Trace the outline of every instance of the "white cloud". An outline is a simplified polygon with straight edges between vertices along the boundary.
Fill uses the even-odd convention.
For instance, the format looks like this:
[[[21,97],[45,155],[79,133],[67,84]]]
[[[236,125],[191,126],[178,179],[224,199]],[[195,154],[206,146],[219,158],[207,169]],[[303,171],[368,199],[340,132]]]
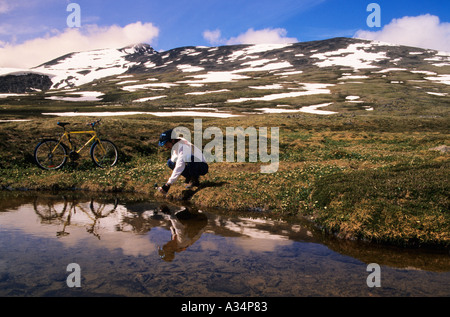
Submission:
[[[251,28],[246,32],[234,38],[230,38],[227,42],[227,44],[284,44],[298,42],[297,38],[286,38],[287,31],[281,28],[273,29],[254,30]]]
[[[212,31],[207,30],[203,32],[203,36],[209,43],[214,45],[219,44],[221,44],[223,40],[221,38],[221,32],[220,30],[216,30]]]
[[[396,44],[446,51],[450,51],[450,23],[440,21],[439,17],[428,14],[414,17],[405,17],[393,20],[388,25],[384,26],[382,30],[373,32],[369,31],[359,30],[354,37],[358,38],[381,41]]]
[[[100,27],[96,25],[87,25],[81,28],[69,28],[61,32],[55,31],[45,37],[33,39],[17,45],[7,43],[0,47],[0,67],[28,68],[36,66],[68,53],[82,51],[107,48],[121,48],[128,45],[145,42],[149,43],[158,36],[159,32],[158,28],[149,23],[136,22],[122,27],[115,25],[107,27]]]
[[[222,38],[220,30],[210,31],[208,30],[203,33],[203,36],[209,43],[214,45],[219,44],[225,44],[229,45],[240,44],[281,44],[294,43],[299,41],[295,38],[290,38],[286,37],[287,33],[286,29],[280,28],[273,29],[269,28],[259,30],[255,30],[251,27],[250,29],[236,37],[232,37],[228,39]]]

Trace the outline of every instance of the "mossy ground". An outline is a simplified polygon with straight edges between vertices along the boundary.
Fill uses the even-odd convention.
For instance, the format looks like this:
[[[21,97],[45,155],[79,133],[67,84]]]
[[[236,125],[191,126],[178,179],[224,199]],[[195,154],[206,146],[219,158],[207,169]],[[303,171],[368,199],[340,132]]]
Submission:
[[[389,115],[368,115],[361,110],[358,115],[347,113],[331,116],[303,115],[259,115],[225,119],[203,118],[203,129],[214,126],[225,132],[226,127],[280,127],[280,163],[277,173],[262,174],[259,167],[268,163],[211,162],[209,174],[202,178],[201,187],[186,191],[181,180],[172,187],[167,199],[186,200],[200,206],[236,210],[254,210],[281,216],[302,216],[312,220],[325,231],[347,238],[406,246],[429,246],[448,247],[450,243],[449,180],[450,171],[448,154],[429,149],[449,142],[448,121],[445,116],[426,117],[422,115],[395,116]],[[69,164],[60,171],[43,171],[33,164],[33,150],[41,137],[61,134],[62,129],[56,126],[56,121],[71,121],[71,128],[81,128],[90,118],[47,118],[36,116],[31,121],[0,123],[0,186],[4,189],[53,190],[75,189],[96,191],[137,192],[147,194],[151,199],[156,193],[153,185],[165,183],[171,172],[165,164],[169,153],[157,147],[158,135],[169,127],[184,126],[193,131],[193,118],[157,118],[150,116],[111,117],[103,118],[100,133],[117,144],[120,150],[120,162],[116,167],[108,169],[94,168],[87,151],[75,165]]]

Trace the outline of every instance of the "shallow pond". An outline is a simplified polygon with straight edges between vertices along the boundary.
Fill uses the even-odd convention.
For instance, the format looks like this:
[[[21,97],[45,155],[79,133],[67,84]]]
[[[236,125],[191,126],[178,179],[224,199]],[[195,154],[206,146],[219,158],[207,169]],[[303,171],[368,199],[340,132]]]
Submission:
[[[245,214],[196,209],[153,201],[137,196],[78,193],[62,193],[0,192],[0,296],[111,296],[256,297],[345,296],[450,296],[450,257],[448,252],[443,252],[390,248],[340,240],[324,235],[299,219],[293,220],[270,219],[265,215],[254,213]],[[379,270],[372,268],[371,263],[379,264]],[[372,286],[379,281],[380,287]]]

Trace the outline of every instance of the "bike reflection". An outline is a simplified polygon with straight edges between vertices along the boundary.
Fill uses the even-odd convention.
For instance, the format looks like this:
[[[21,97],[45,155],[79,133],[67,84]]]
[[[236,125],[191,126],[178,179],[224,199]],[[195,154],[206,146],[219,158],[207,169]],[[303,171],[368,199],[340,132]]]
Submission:
[[[76,197],[63,196],[61,202],[61,198],[49,197],[43,196],[41,197],[36,197],[33,204],[35,212],[40,218],[42,223],[55,224],[62,224],[62,229],[56,232],[56,237],[63,237],[71,234],[66,230],[72,225],[78,225],[82,223],[86,225],[86,231],[99,239],[101,238],[98,232],[100,219],[106,218],[115,212],[118,205],[118,199],[115,199],[111,202],[105,203],[107,202],[95,201],[93,197],[86,201]],[[77,221],[73,223],[74,216],[77,216]]]
[[[136,236],[130,236],[126,239],[132,241],[138,236],[149,233],[154,228],[163,228],[170,231],[171,239],[157,248],[159,257],[163,260],[169,262],[174,260],[175,254],[184,251],[190,246],[199,240],[208,223],[208,217],[200,211],[190,208],[148,203],[138,204],[120,203],[118,198],[96,198],[73,195],[56,196],[50,195],[36,196],[33,202],[34,211],[42,224],[57,226],[56,237],[62,239],[70,235],[72,229],[84,227],[87,233],[94,236],[99,240],[112,233],[127,232],[136,234]]]

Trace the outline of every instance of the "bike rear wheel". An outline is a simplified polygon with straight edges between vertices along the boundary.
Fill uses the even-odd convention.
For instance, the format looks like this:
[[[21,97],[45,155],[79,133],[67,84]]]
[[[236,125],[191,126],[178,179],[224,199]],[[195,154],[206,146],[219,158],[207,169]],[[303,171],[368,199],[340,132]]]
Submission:
[[[115,166],[118,160],[118,150],[114,143],[108,140],[100,140],[95,142],[92,146],[90,152],[92,160],[96,166],[103,168]]]
[[[67,150],[65,146],[57,140],[53,139],[45,139],[38,144],[35,149],[34,154],[35,161],[38,166],[43,169],[48,170],[55,170],[59,169],[63,167],[67,161]]]

